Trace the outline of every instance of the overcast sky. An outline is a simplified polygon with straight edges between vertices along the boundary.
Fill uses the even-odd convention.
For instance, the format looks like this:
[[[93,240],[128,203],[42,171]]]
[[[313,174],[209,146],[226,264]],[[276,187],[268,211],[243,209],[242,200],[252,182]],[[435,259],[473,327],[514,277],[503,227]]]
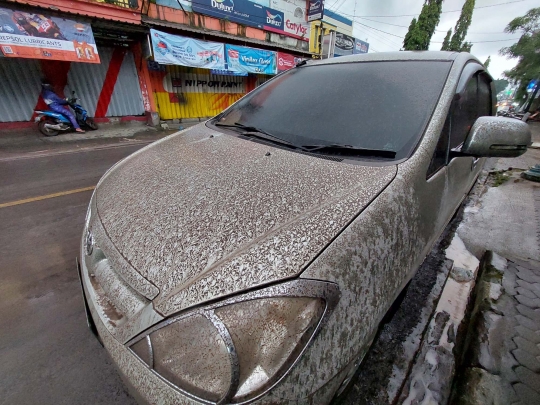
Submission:
[[[399,50],[414,14],[418,15],[425,0],[325,0],[325,8],[329,9],[354,20],[354,37],[370,42],[370,52],[394,51]],[[518,38],[520,34],[507,34],[503,32],[505,27],[513,18],[523,15],[532,8],[540,6],[538,0],[476,0],[475,8],[466,39],[473,43],[471,51],[482,63],[491,55],[489,70],[494,78],[502,78],[503,71],[512,68],[517,61],[499,55],[499,49],[512,44],[517,41],[511,39]],[[440,50],[442,42],[449,28],[454,28],[465,0],[443,0],[443,12],[437,30],[431,40],[430,50]],[[508,40],[503,42],[482,42],[480,41]],[[509,3],[490,7],[484,7],[501,3]],[[382,16],[400,16],[398,17],[380,17]],[[453,10],[460,10],[457,12],[447,12]]]

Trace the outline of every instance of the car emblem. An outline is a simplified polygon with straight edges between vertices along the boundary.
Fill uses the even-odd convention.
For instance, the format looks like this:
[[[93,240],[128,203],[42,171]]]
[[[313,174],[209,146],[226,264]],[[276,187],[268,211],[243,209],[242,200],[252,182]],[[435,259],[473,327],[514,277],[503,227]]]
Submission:
[[[90,229],[88,229],[86,233],[85,240],[85,250],[87,255],[89,256],[92,254],[93,250],[94,242],[94,238],[92,233]]]

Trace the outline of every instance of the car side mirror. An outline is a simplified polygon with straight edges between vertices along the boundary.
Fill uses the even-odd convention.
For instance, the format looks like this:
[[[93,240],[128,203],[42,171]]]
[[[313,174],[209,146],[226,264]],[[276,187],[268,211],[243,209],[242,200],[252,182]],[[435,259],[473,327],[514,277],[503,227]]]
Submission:
[[[531,132],[528,125],[520,120],[509,118],[486,116],[478,118],[471,129],[460,151],[460,155],[468,155],[478,157],[516,157],[524,154],[531,142]]]

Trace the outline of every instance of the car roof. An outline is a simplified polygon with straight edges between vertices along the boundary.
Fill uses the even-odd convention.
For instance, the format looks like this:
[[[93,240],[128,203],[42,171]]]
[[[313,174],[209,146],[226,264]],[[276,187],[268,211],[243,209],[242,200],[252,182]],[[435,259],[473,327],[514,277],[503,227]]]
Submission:
[[[460,56],[470,55],[470,59],[475,59],[473,56],[467,53],[436,51],[396,51],[394,52],[381,52],[361,54],[351,55],[315,61],[309,64],[332,64],[358,62],[393,61],[453,61]]]

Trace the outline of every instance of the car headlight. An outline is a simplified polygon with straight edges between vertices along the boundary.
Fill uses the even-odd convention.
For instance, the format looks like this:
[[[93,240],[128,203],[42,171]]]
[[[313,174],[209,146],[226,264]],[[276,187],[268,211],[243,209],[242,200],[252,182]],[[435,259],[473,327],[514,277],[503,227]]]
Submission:
[[[129,342],[128,346],[153,372],[185,394],[204,403],[242,403],[249,402],[263,395],[280,381],[297,361],[337,303],[340,294],[336,284],[309,280],[296,280],[225,300],[218,303],[186,312],[166,320]]]

